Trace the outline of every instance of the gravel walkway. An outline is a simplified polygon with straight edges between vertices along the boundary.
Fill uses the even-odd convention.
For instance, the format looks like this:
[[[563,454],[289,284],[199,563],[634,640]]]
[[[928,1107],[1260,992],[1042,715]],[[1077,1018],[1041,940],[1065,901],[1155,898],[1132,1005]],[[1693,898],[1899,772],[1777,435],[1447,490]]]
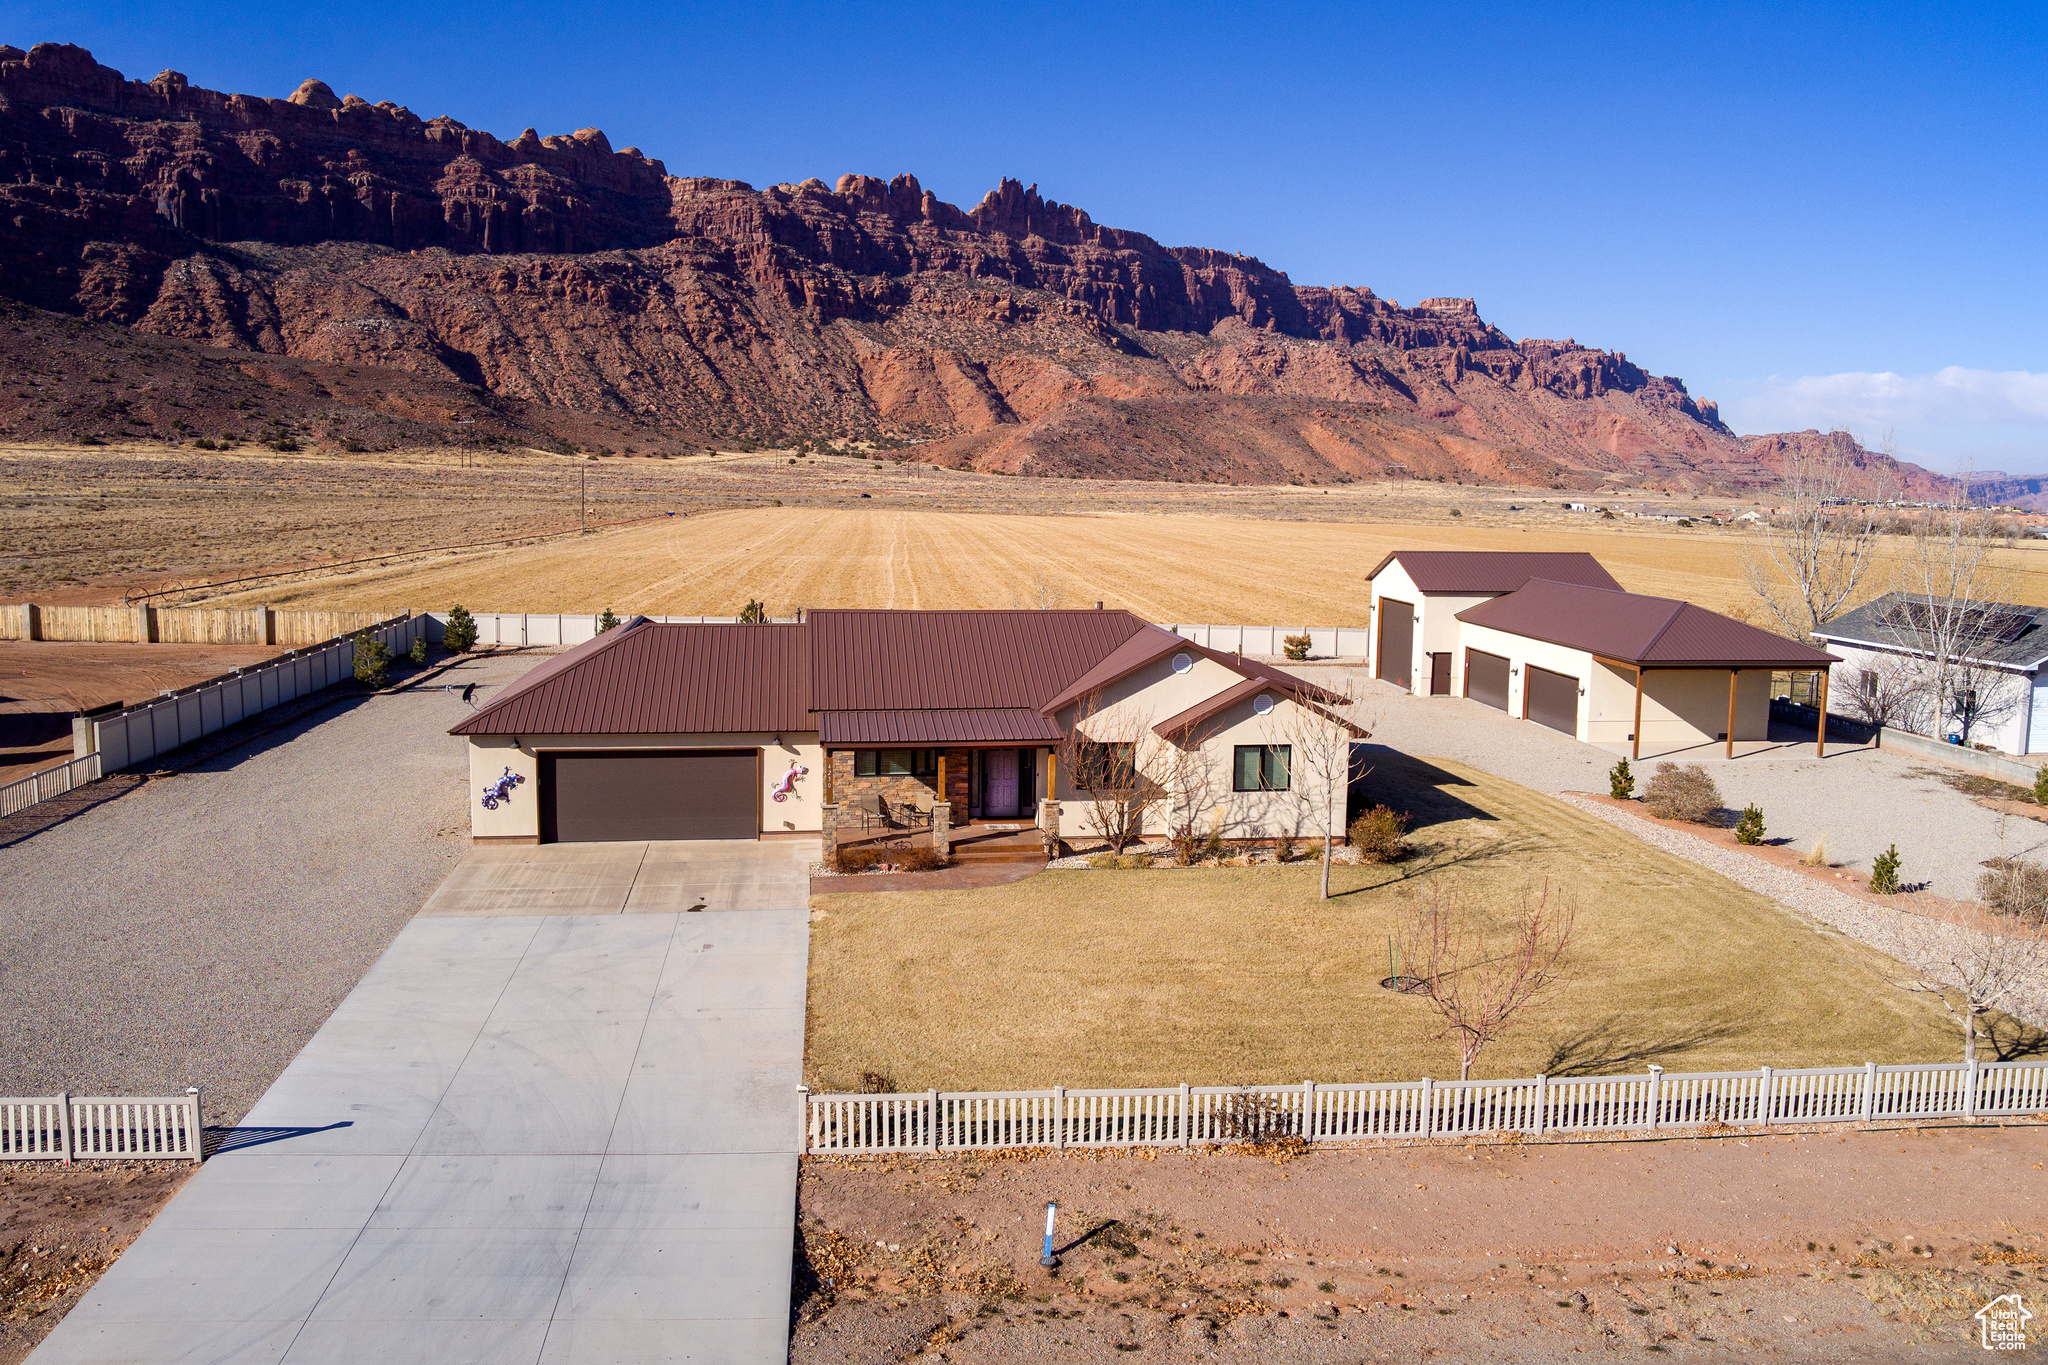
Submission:
[[[2048,826],[2028,818],[2004,818],[1940,781],[1942,766],[1873,749],[1831,747],[1826,759],[1814,759],[1810,742],[1798,748],[1725,760],[1715,752],[1696,755],[1734,810],[1754,802],[1765,811],[1769,835],[1805,851],[1816,837],[1824,838],[1831,860],[1867,873],[1871,859],[1895,841],[1902,856],[1901,880],[1953,899],[1972,899],[1984,860],[2001,855],[2048,861]],[[1543,792],[1604,791],[1614,754],[1464,699],[1414,697],[1382,683],[1367,681],[1362,670],[1317,670],[1308,675],[1324,682],[1334,673],[1358,681],[1375,742],[1412,755],[1447,757]],[[1639,792],[1655,764],[1647,760],[1637,766]]]
[[[0,920],[9,947],[0,962],[0,1094],[92,1093],[164,1094],[203,1084],[212,1124],[238,1121],[467,849],[466,766],[462,741],[443,733],[468,711],[442,684],[502,684],[534,665],[534,653],[463,660],[422,689],[342,701],[249,740],[175,776],[134,783],[63,821],[0,847]]]
[[[1822,884],[1812,878],[1582,796],[1564,794],[1562,800],[1632,834],[1650,844],[1720,874],[1806,918],[1820,922],[1895,959],[1908,960],[1913,953],[1901,939],[1902,922],[1920,930],[1925,920],[1906,911],[1887,909]],[[2038,982],[2030,994],[2006,1003],[2004,1011],[2037,1027],[2048,1028],[2048,982]],[[1940,926],[1943,933],[1960,937],[1975,931],[1953,926]]]

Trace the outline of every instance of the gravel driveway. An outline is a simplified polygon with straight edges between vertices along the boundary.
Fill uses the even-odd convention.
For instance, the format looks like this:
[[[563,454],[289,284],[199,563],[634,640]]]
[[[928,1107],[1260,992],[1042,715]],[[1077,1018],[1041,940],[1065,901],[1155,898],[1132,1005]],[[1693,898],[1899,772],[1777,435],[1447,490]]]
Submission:
[[[2048,858],[2048,826],[2026,818],[2003,819],[1931,775],[1937,764],[1872,749],[1834,749],[1817,761],[1809,744],[1787,753],[1763,753],[1726,760],[1716,754],[1697,757],[1717,783],[1726,805],[1737,810],[1752,802],[1764,809],[1769,837],[1804,849],[1823,836],[1831,859],[1867,873],[1872,858],[1895,840],[1902,858],[1901,879],[1947,897],[1972,900],[1983,860],[1997,855]],[[1547,793],[1570,791],[1604,792],[1614,756],[1533,723],[1510,718],[1477,702],[1453,698],[1417,698],[1366,677],[1361,669],[1303,669],[1304,676],[1327,683],[1336,677],[1356,679],[1375,741],[1409,754],[1448,757]],[[1638,792],[1656,765],[1648,761],[1637,766]]]
[[[177,775],[144,782],[66,821],[0,849],[0,915],[8,947],[0,962],[0,1094],[169,1094],[202,1084],[212,1125],[236,1122],[304,1044],[468,848],[464,742],[443,732],[468,712],[443,684],[503,684],[534,665],[534,654],[464,659],[418,689],[340,700]]]

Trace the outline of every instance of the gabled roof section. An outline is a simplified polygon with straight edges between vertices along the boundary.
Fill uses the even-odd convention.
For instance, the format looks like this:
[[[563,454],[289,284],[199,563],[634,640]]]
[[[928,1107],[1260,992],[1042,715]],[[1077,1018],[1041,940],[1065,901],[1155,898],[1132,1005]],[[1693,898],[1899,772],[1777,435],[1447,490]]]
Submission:
[[[881,611],[820,609],[809,614],[811,706],[819,711],[1039,708],[1148,626],[1139,617],[1119,610]]]
[[[636,618],[540,665],[448,733],[473,735],[534,734],[661,734],[808,731],[814,727],[807,704],[808,656],[804,625],[661,624]]]
[[[1155,725],[1154,732],[1164,738],[1173,739],[1261,693],[1268,693],[1303,706],[1332,723],[1348,730],[1356,737],[1365,738],[1368,733],[1350,721],[1332,715],[1315,702],[1329,698],[1330,694],[1298,679],[1291,679],[1291,685],[1278,685],[1266,676],[1250,677]]]
[[[1167,655],[1187,649],[1191,653],[1196,652],[1183,637],[1147,622],[1143,628],[1058,695],[1038,708],[1044,714],[1049,715],[1089,694],[1099,690]]]
[[[1909,653],[1926,653],[1930,619],[1941,623],[1931,629],[1950,638],[1961,654],[1974,661],[2022,670],[2034,669],[2048,661],[2048,609],[2009,603],[1960,603],[1956,600],[1893,592],[1884,595],[1814,630],[1816,636],[1826,640],[1896,649]],[[1940,619],[1960,610],[1965,617],[1962,621]]]
[[[1425,593],[1466,594],[1502,594],[1516,591],[1534,578],[1616,591],[1622,588],[1592,554],[1584,552],[1505,552],[1400,550],[1387,555],[1365,576],[1369,582],[1397,559],[1418,589]]]
[[[1459,620],[1644,666],[1819,668],[1841,660],[1836,656],[1683,601],[1538,579],[1515,591],[1458,612]]]

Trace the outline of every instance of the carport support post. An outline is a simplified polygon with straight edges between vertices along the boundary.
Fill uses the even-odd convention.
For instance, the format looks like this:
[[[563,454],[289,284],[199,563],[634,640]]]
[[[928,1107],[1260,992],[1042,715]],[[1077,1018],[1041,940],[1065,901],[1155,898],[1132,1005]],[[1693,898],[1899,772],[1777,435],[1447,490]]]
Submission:
[[[1827,720],[1828,692],[1831,670],[1825,667],[1819,670],[1818,728],[1817,733],[1816,758],[1824,757]]]
[[[1725,757],[1732,760],[1734,754],[1736,705],[1737,695],[1737,682],[1740,670],[1731,668],[1728,695],[1728,708]]]
[[[1635,669],[1634,723],[1632,733],[1632,761],[1640,761],[1644,675],[1642,666],[1638,664]]]

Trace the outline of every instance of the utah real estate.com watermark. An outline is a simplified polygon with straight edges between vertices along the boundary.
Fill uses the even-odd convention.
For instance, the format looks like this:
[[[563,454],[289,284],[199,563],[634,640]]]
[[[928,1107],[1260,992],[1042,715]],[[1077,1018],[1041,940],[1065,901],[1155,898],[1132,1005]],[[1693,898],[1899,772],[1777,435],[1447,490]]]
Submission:
[[[2011,1293],[1995,1298],[1974,1313],[1981,1326],[1981,1345],[1988,1350],[2023,1350],[2027,1344],[2027,1324],[2034,1315],[2025,1305],[2021,1294]]]

